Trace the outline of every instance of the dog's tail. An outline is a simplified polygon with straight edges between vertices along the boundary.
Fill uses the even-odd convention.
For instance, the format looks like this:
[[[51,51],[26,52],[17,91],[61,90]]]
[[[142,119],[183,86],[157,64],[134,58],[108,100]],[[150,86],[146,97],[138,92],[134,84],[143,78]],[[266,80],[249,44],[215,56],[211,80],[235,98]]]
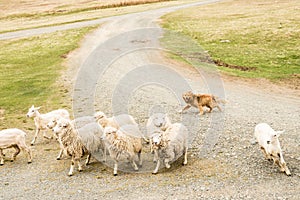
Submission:
[[[228,103],[228,101],[224,99],[220,99],[219,97],[213,95],[213,101],[218,104],[220,103],[224,104]]]

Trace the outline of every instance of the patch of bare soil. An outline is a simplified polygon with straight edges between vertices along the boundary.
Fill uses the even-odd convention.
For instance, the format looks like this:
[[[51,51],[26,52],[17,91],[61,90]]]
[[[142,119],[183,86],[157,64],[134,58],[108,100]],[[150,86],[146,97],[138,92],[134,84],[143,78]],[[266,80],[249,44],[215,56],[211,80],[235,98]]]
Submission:
[[[258,68],[255,67],[252,67],[242,66],[229,64],[219,60],[214,60],[214,63],[218,66],[220,66],[233,69],[237,69],[243,71],[254,71]]]

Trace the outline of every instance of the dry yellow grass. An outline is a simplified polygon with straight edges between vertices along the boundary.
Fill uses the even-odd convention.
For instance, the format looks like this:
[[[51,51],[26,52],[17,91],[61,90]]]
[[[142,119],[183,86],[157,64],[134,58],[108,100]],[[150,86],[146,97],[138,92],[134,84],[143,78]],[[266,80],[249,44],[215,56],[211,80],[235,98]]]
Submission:
[[[73,10],[85,8],[98,8],[113,7],[117,7],[131,5],[160,2],[165,1],[171,1],[169,0],[104,0],[100,1],[94,0],[67,0],[69,1],[61,0],[45,0],[41,1],[35,0],[28,0],[16,1],[8,0],[4,0],[0,2],[0,10],[6,11],[0,13],[0,18],[6,17],[11,15],[28,14],[38,14],[47,12],[67,12]]]
[[[6,12],[0,12],[0,33],[13,31],[33,28],[56,25],[81,21],[85,21],[95,19],[117,15],[144,11],[167,6],[171,6],[196,1],[194,0],[104,0],[100,1],[92,0],[70,0],[66,1],[60,0],[47,0],[43,1],[27,0],[19,1],[5,0],[0,2],[0,10]]]

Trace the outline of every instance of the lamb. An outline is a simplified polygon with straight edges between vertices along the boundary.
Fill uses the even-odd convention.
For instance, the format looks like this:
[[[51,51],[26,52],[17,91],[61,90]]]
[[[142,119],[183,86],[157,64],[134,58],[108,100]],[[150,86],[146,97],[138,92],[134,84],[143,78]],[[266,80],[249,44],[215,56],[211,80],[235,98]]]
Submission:
[[[254,134],[261,149],[265,157],[269,160],[273,159],[273,163],[276,163],[280,168],[281,172],[285,172],[287,174],[286,175],[290,176],[291,174],[284,160],[282,151],[279,140],[278,139],[281,133],[285,132],[283,131],[274,131],[268,124],[264,123],[259,123],[261,124],[256,125]]]
[[[132,116],[127,114],[123,114],[115,116],[108,118],[107,117],[103,112],[96,112],[94,115],[95,118],[100,125],[104,128],[110,126],[108,127],[113,127],[117,129],[118,129],[122,126],[128,124],[137,125],[137,124]]]
[[[43,137],[49,139],[53,138],[51,137],[46,136],[47,125],[54,116],[61,117],[68,119],[69,119],[69,113],[68,111],[64,109],[60,109],[49,112],[45,114],[40,114],[38,110],[41,108],[39,107],[35,108],[34,105],[32,105],[28,112],[26,116],[32,118],[30,117],[34,117],[35,127],[36,125],[36,130],[35,135],[31,143],[31,145],[35,145],[34,144],[38,135],[40,131],[43,131]]]
[[[86,125],[93,122],[96,122],[94,117],[92,116],[82,116],[84,117],[80,117],[73,120],[70,122],[73,124],[74,128],[78,129],[81,128]],[[56,125],[58,121],[61,117],[59,116],[54,116],[51,121],[47,124],[48,129],[53,129]],[[60,145],[61,150],[60,151],[56,159],[59,160],[60,160],[63,154],[63,150],[64,150],[63,146]],[[58,138],[58,137],[55,133],[56,138]]]
[[[185,155],[184,156],[183,166],[187,164],[188,139],[188,131],[186,127],[182,124],[180,123],[174,123],[167,128],[165,132],[160,130],[153,134],[151,138],[152,144],[152,148],[154,151],[155,157],[154,155],[154,160],[157,164],[156,163],[156,167],[152,173],[157,174],[160,164],[160,159],[158,158],[162,158],[165,164],[166,168],[170,168],[171,167],[169,163],[174,161],[180,157],[181,155]]]
[[[125,154],[132,165],[132,166],[136,171],[138,170],[138,166],[136,164],[134,160],[134,155],[138,155],[139,162],[139,166],[142,166],[141,151],[142,153],[142,139],[139,137],[134,137],[132,133],[131,136],[124,134],[125,130],[130,131],[128,130],[132,131],[136,128],[130,127],[121,127],[120,130],[115,129],[117,128],[112,127],[107,127],[104,129],[104,133],[102,139],[104,140],[111,157],[114,161],[114,169],[113,173],[115,177],[117,174],[118,166],[118,162],[120,158],[121,154]]]
[[[3,165],[4,163],[4,156],[3,149],[9,148],[13,148],[17,151],[13,154],[13,156],[11,160],[13,162],[16,158],[16,156],[20,153],[20,149],[25,150],[28,155],[28,163],[31,163],[32,161],[32,154],[30,148],[26,145],[25,140],[26,133],[23,131],[19,129],[15,128],[10,128],[12,129],[7,129],[0,131],[0,165]]]
[[[104,156],[106,155],[105,148],[104,144],[101,138],[103,131],[102,127],[96,122],[87,124],[81,128],[76,130],[70,120],[62,118],[56,123],[58,124],[52,129],[58,136],[60,144],[64,148],[65,152],[71,156],[71,166],[68,175],[72,177],[73,173],[75,164],[77,163],[79,171],[82,171],[82,167],[80,163],[80,159],[85,155],[87,155],[86,165],[89,164],[90,159],[91,155],[102,149]]]

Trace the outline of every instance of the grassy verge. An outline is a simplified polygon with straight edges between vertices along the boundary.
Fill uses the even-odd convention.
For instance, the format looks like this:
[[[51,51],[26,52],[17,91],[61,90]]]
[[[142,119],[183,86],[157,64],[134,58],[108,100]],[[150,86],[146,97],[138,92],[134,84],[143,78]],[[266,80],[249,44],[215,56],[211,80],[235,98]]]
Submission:
[[[66,89],[59,83],[60,74],[64,68],[63,65],[65,55],[79,46],[79,42],[85,34],[96,27],[86,27],[88,28],[76,29],[52,33],[18,40],[14,40],[0,41],[1,50],[0,53],[0,108],[0,127],[2,128],[15,126],[20,124],[20,121],[26,123],[25,115],[29,107],[33,104],[37,106],[42,106],[42,111],[47,111],[60,107],[71,107],[64,103],[65,98],[64,94]]]
[[[219,65],[219,69],[229,74],[244,77],[255,77],[266,78],[270,80],[299,80],[295,82],[299,84],[300,72],[300,15],[296,14],[300,12],[300,2],[296,0],[284,0],[280,1],[270,0],[256,0],[250,1],[237,0],[233,1],[228,1],[210,5],[186,9],[164,16],[162,24],[165,28],[176,31],[190,37],[190,39],[196,42],[208,52],[213,60]],[[178,54],[187,54],[184,51]]]

